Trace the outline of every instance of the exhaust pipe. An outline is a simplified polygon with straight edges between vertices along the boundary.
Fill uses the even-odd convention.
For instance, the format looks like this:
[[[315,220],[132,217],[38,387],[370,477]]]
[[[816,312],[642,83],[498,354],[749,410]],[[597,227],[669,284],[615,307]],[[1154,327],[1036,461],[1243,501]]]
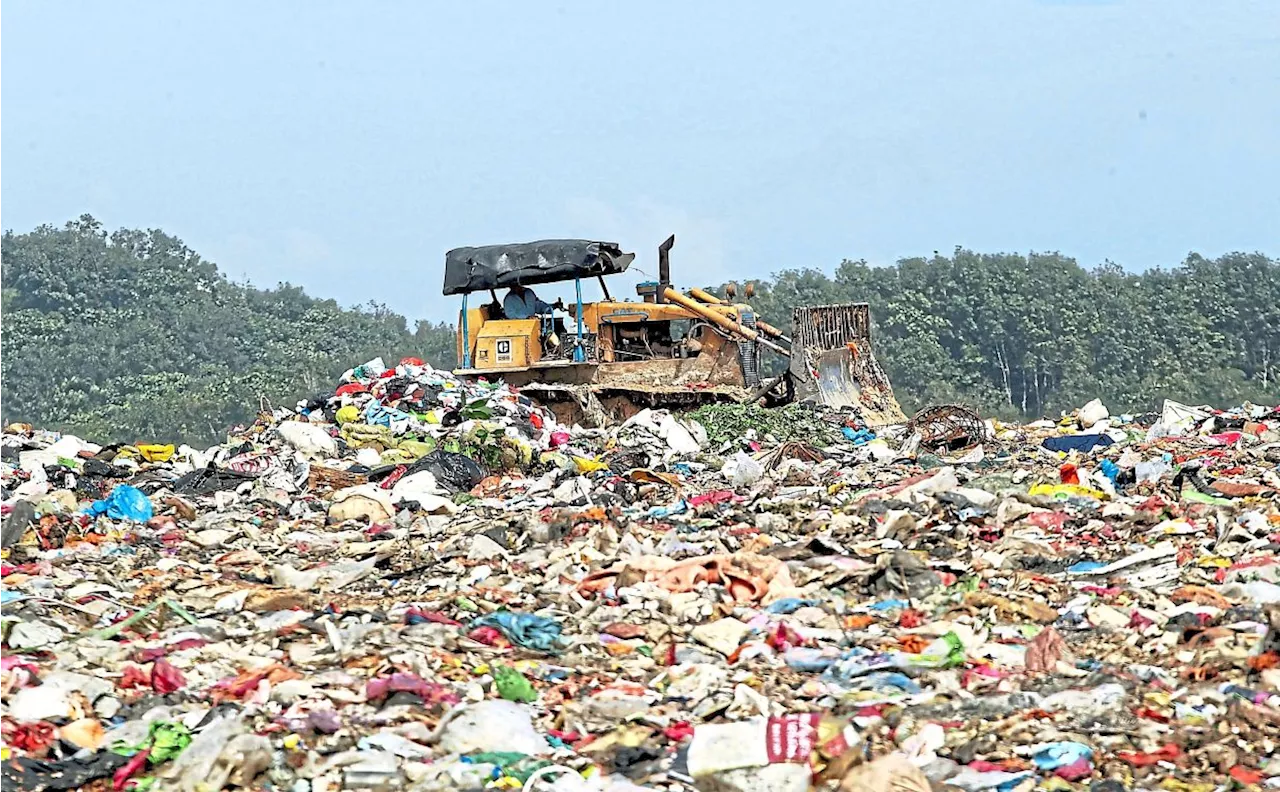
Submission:
[[[675,243],[675,237],[673,233],[664,242],[660,244],[658,250],[659,282],[656,297],[656,303],[666,303],[665,292],[671,287],[669,253]]]

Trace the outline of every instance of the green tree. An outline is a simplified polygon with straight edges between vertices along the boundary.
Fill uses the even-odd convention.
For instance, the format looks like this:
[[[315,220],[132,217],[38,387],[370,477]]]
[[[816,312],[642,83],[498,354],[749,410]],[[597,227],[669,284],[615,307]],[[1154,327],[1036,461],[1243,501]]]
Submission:
[[[966,402],[990,414],[1012,417],[1056,414],[1099,396],[1115,410],[1155,410],[1164,398],[1226,406],[1249,400],[1274,403],[1280,396],[1280,262],[1259,254],[1232,253],[1213,260],[1192,254],[1180,266],[1134,274],[1108,262],[1090,272],[1060,253],[981,254],[958,248],[950,257],[906,258],[888,267],[872,267],[864,261],[843,261],[830,276],[815,268],[783,270],[760,284],[753,304],[761,318],[788,327],[794,306],[847,302],[870,303],[875,347],[907,411],[942,402]]]
[[[789,330],[794,307],[854,301],[871,304],[873,341],[903,405],[910,412],[938,402],[963,402],[1002,417],[1052,415],[1098,396],[1117,412],[1157,409],[1162,398],[1227,406],[1247,400],[1274,404],[1280,396],[1280,262],[1259,253],[1231,253],[1212,260],[1193,253],[1175,267],[1132,274],[1109,262],[1089,271],[1060,253],[986,254],[958,248],[948,256],[906,258],[883,268],[847,259],[830,274],[813,267],[783,270],[759,282],[752,303],[761,318]],[[155,229],[108,231],[86,215],[59,228],[45,225],[24,234],[5,233],[2,241],[3,417],[104,439],[214,442],[229,425],[249,420],[262,404],[279,405],[332,389],[343,370],[378,355],[391,362],[409,354],[444,369],[456,364],[456,337],[451,323],[417,321],[411,331],[405,318],[375,303],[347,310],[287,282],[266,290],[234,283],[179,240]],[[786,361],[771,356],[766,370],[780,372]]]
[[[4,420],[26,420],[45,427],[76,431],[98,439],[215,442],[230,425],[249,420],[262,404],[291,404],[300,397],[333,388],[339,375],[350,366],[379,355],[395,360],[413,354],[439,366],[452,366],[452,332],[444,325],[425,325],[410,334],[405,318],[376,303],[348,310],[331,300],[317,300],[289,283],[264,291],[231,282],[182,242],[157,230],[121,230],[108,235],[97,221],[87,215],[60,228],[45,225],[25,234],[5,233],[2,244],[3,310]]]

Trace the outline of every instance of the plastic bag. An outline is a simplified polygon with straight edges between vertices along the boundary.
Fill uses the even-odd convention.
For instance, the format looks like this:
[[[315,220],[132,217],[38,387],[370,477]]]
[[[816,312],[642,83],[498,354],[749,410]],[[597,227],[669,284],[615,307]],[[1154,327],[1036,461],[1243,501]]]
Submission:
[[[129,485],[122,484],[116,486],[105,499],[93,502],[86,512],[95,516],[104,514],[114,520],[129,520],[144,523],[153,517],[153,506],[149,499],[141,490]]]
[[[111,777],[117,769],[129,763],[129,758],[112,753],[100,752],[86,756],[79,754],[65,760],[54,762],[23,756],[14,756],[0,765],[3,775],[3,789],[8,790],[68,790],[79,789],[98,779]]]
[[[150,677],[151,686],[156,693],[163,695],[174,692],[186,686],[186,682],[184,676],[177,668],[162,658],[157,658],[153,664]]]
[[[211,777],[200,785],[200,789],[223,789],[229,784],[235,787],[249,787],[255,778],[269,767],[272,761],[272,746],[268,738],[255,734],[240,734],[231,738],[221,750],[211,770]]]
[[[841,429],[842,435],[856,446],[860,446],[870,442],[876,438],[875,433],[866,428],[860,428],[856,429],[846,426]]]
[[[158,444],[139,444],[136,447],[143,458],[149,462],[168,462],[175,452],[175,446],[171,444],[164,445]]]
[[[764,476],[764,470],[760,463],[744,452],[739,451],[732,460],[733,464],[730,478],[735,488],[751,486],[759,481]]]
[[[495,687],[503,699],[510,701],[529,703],[536,701],[538,694],[526,677],[513,667],[499,664],[494,666],[493,673]]]
[[[435,476],[436,482],[451,494],[471,490],[486,476],[485,470],[474,460],[464,455],[438,449],[426,455],[410,466],[406,476],[421,471],[429,471]]]
[[[1135,468],[1135,476],[1137,483],[1158,482],[1160,478],[1172,470],[1170,463],[1162,459],[1148,461],[1142,461],[1138,462]]]
[[[282,439],[303,454],[310,457],[321,456],[333,456],[337,451],[336,441],[322,427],[302,421],[285,421],[277,426],[277,431]]]
[[[572,459],[574,463],[576,471],[580,474],[585,474],[607,469],[608,467],[607,463],[597,459],[580,456],[573,456]]]
[[[405,692],[415,695],[425,703],[436,704],[457,704],[459,699],[447,687],[435,682],[429,682],[414,674],[403,672],[396,672],[387,677],[369,680],[366,685],[366,699],[371,702],[380,702],[395,693]]]
[[[434,474],[426,469],[402,476],[391,489],[392,498],[395,503],[410,501],[423,502],[446,493],[446,489],[441,487]]]
[[[861,741],[853,726],[843,719],[817,713],[805,713],[719,724],[703,724],[696,727],[688,752],[688,764],[690,775],[697,779],[729,770],[783,763],[794,764],[808,764],[842,755]]]
[[[1083,406],[1079,411],[1078,416],[1081,426],[1086,429],[1092,428],[1096,424],[1109,418],[1110,414],[1108,408],[1102,404],[1101,399],[1094,399]]]
[[[215,492],[234,489],[245,482],[254,480],[257,476],[250,474],[239,473],[235,471],[219,469],[210,464],[206,467],[199,468],[178,478],[172,485],[175,493],[187,495],[207,495]]]
[[[532,614],[509,611],[498,611],[473,620],[468,628],[472,630],[482,627],[491,627],[499,630],[513,645],[549,653],[557,652],[562,628],[560,624],[551,619]]]
[[[473,705],[458,707],[446,714],[448,721],[441,733],[440,746],[449,753],[497,752],[512,752],[535,756],[548,754],[552,748],[534,729],[531,712],[526,706],[500,699],[483,701]]]

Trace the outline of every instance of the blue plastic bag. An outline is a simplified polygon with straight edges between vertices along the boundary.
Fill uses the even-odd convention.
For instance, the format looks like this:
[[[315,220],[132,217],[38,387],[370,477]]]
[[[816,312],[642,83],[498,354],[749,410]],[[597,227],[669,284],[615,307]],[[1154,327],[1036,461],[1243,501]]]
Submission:
[[[140,490],[130,485],[120,484],[115,487],[105,499],[93,502],[85,511],[89,514],[96,516],[104,514],[113,520],[129,520],[142,523],[149,521],[153,515],[153,505],[147,496]]]
[[[391,427],[393,423],[408,421],[414,417],[408,413],[397,409],[387,407],[373,400],[368,404],[365,411],[364,422],[370,425]]]
[[[1100,464],[1100,470],[1115,486],[1120,471],[1116,463],[1109,459],[1103,459]]]
[[[514,645],[547,653],[556,653],[560,648],[561,625],[554,620],[532,614],[509,611],[498,611],[475,619],[470,624],[470,629],[486,626],[498,629]]]
[[[878,691],[882,693],[901,691],[914,695],[922,693],[922,688],[906,675],[899,672],[885,671],[877,671],[851,680],[855,689]]]
[[[1105,563],[1098,561],[1081,561],[1072,566],[1067,568],[1068,573],[1076,574],[1089,572],[1106,566]]]
[[[794,598],[784,598],[775,601],[765,608],[766,612],[773,614],[789,615],[803,607],[811,607],[819,604],[819,600],[814,600]]]
[[[647,514],[649,518],[657,519],[661,519],[672,515],[684,513],[689,508],[687,500],[681,499],[672,504],[665,506],[654,506],[649,509]]]
[[[910,602],[902,599],[887,599],[871,604],[868,609],[879,611],[884,611],[899,608],[906,608],[910,606]]]
[[[850,441],[856,446],[862,445],[876,438],[875,433],[865,428],[854,429],[847,426],[842,428],[842,433],[846,439]]]
[[[1091,759],[1093,752],[1090,747],[1081,743],[1068,741],[1045,744],[1032,758],[1037,767],[1043,770],[1051,770],[1072,764],[1080,759]]]
[[[1114,442],[1110,436],[1103,434],[1086,434],[1084,435],[1070,435],[1045,438],[1042,443],[1043,448],[1056,452],[1068,452],[1074,450],[1086,453],[1098,447],[1110,447]]]
[[[840,658],[829,650],[822,650],[811,647],[791,647],[784,652],[783,659],[789,668],[801,671],[817,672],[826,670]]]

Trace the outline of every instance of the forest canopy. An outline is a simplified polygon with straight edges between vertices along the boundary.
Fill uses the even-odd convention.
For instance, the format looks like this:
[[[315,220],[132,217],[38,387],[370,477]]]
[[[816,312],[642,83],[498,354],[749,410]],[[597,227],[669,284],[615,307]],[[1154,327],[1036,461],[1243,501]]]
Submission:
[[[1134,274],[1110,263],[1089,270],[1060,253],[984,254],[957,248],[952,255],[902,259],[889,267],[847,260],[830,272],[814,267],[788,269],[756,282],[757,314],[785,327],[794,306],[850,302],[870,302],[875,346],[907,411],[942,402],[964,402],[986,412],[1010,417],[1052,415],[1099,396],[1114,410],[1149,410],[1166,398],[1225,406],[1247,401],[1276,402],[1280,372],[1280,262],[1258,253],[1232,253],[1212,259],[1193,254],[1172,266]],[[103,440],[212,442],[266,405],[283,405],[330,388],[345,369],[378,355],[393,361],[410,354],[445,369],[455,364],[453,328],[444,323],[409,322],[380,304],[346,308],[286,283],[267,290],[233,282],[179,240],[157,229],[106,231],[98,221],[86,215],[63,226],[3,236],[3,421],[23,421]]]
[[[43,226],[25,234],[6,233],[3,238],[3,420],[20,420],[101,440],[159,440],[210,443],[223,437],[228,426],[250,419],[264,404],[292,406],[297,399],[332,387],[343,371],[372,357],[414,355],[452,365],[454,339],[450,327],[421,321],[410,331],[405,318],[376,303],[352,309],[306,295],[300,287],[285,283],[268,290],[234,283],[179,240],[159,230],[122,230],[107,234],[95,219],[85,216],[62,227]]]

